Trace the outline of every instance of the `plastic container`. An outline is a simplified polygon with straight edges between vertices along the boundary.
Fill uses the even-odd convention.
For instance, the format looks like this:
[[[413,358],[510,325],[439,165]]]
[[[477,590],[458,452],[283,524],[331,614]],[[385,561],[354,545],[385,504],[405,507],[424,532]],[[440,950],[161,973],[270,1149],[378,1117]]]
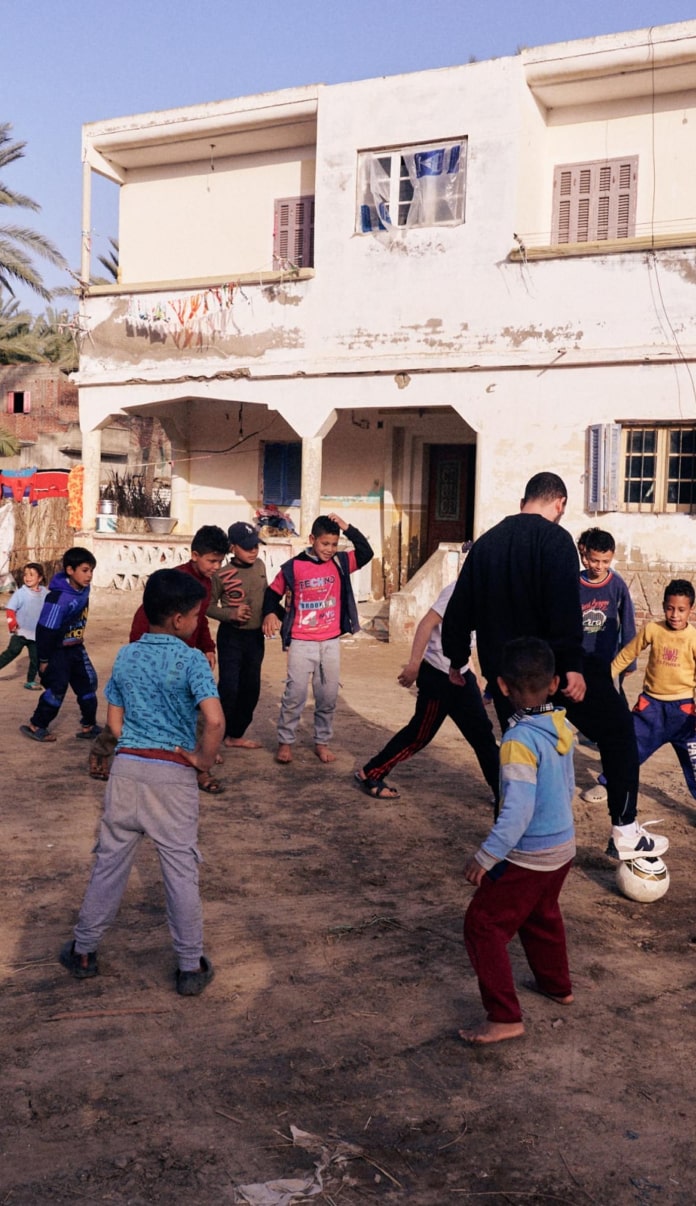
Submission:
[[[113,534],[117,532],[117,514],[111,514],[99,513],[96,517],[96,533],[111,533]]]

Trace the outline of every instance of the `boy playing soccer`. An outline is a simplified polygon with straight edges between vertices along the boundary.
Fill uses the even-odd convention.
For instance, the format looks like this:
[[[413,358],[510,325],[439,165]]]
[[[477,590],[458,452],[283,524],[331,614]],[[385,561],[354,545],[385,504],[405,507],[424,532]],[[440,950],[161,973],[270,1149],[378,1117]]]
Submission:
[[[44,572],[42,566],[37,563],[28,563],[23,570],[23,585],[14,592],[6,606],[6,615],[10,637],[7,649],[0,657],[0,668],[4,668],[19,656],[23,649],[27,649],[29,659],[26,680],[23,687],[30,690],[42,689],[35,681],[38,671],[38,664],[36,650],[36,627],[48,591],[44,583]]]
[[[41,743],[54,743],[57,737],[48,731],[48,726],[57,716],[69,685],[76,695],[81,711],[81,727],[75,736],[91,740],[102,731],[96,723],[97,705],[97,675],[84,647],[84,634],[88,615],[90,586],[96,561],[89,549],[74,547],[67,550],[63,558],[63,572],[53,576],[36,628],[37,655],[43,692],[29,722],[19,728],[24,736]]]
[[[663,601],[664,621],[647,623],[615,658],[612,664],[612,674],[621,674],[646,647],[650,648],[643,689],[632,712],[639,755],[641,764],[665,744],[671,744],[678,758],[689,792],[696,799],[696,736],[694,694],[696,683],[696,630],[688,623],[695,596],[693,585],[688,580],[671,580],[665,589]]]
[[[608,680],[612,661],[620,649],[634,637],[636,632],[633,604],[625,581],[610,567],[616,550],[612,533],[594,527],[583,532],[577,541],[579,553],[584,567],[580,574],[580,597],[583,625],[583,648],[585,672],[599,675]],[[606,803],[607,793],[604,775],[600,774],[599,782],[582,793],[582,798],[589,803]],[[636,670],[635,662],[626,668],[625,675]]]
[[[79,980],[97,975],[97,946],[116,917],[140,840],[147,834],[157,848],[165,889],[167,918],[178,963],[175,985],[180,996],[199,995],[213,977],[213,967],[203,953],[202,915],[198,884],[198,790],[195,771],[209,771],[222,736],[224,721],[211,669],[201,651],[186,647],[197,626],[205,590],[202,584],[176,570],[158,570],[149,578],[143,596],[149,631],[118,652],[105,692],[108,703],[107,722],[117,741],[116,754],[106,793],[93,870],[73,935],[60,952],[60,962]],[[203,721],[200,739],[196,743],[196,723],[199,710]]]
[[[409,661],[398,676],[398,682],[408,689],[417,680],[418,692],[415,712],[411,721],[394,736],[381,751],[355,773],[355,779],[366,793],[376,799],[397,799],[400,793],[386,782],[386,777],[400,763],[410,758],[431,742],[448,716],[473,748],[484,776],[496,801],[498,797],[499,762],[497,745],[476,678],[468,665],[463,668],[456,683],[450,679],[450,661],[443,656],[441,640],[441,621],[454,588],[454,582],[443,589],[416,629]]]
[[[263,632],[269,638],[282,629],[283,648],[288,650],[288,675],[280,710],[277,761],[284,764],[292,762],[292,747],[308,691],[308,683],[311,676],[315,703],[314,726],[314,751],[323,764],[336,761],[329,748],[339,685],[339,636],[360,629],[349,575],[372,559],[372,548],[360,532],[333,513],[314,520],[309,540],[309,548],[284,564],[265,593]],[[337,552],[340,532],[355,546],[351,552]],[[280,605],[283,599],[289,600],[287,610]]]
[[[497,685],[515,709],[500,747],[501,779],[501,812],[492,830],[465,868],[465,878],[477,888],[465,915],[464,940],[478,983],[487,1019],[473,1030],[458,1032],[469,1043],[485,1044],[522,1036],[524,1028],[507,949],[511,938],[518,932],[539,992],[561,1005],[571,1005],[573,998],[569,974],[564,926],[557,899],[576,853],[572,804],[574,785],[572,753],[574,738],[563,708],[546,701],[559,689],[553,652],[546,642],[536,637],[521,637],[505,645]]]

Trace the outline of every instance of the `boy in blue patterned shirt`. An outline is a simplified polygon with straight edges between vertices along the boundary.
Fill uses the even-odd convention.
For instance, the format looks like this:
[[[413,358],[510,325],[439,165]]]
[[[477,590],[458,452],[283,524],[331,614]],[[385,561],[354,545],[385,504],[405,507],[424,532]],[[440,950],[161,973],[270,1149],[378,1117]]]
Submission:
[[[108,703],[107,721],[117,740],[116,755],[106,791],[94,866],[73,937],[61,950],[60,961],[78,980],[97,975],[97,944],[116,917],[140,839],[149,835],[157,849],[165,888],[167,919],[178,963],[175,986],[180,995],[197,996],[213,978],[213,967],[203,953],[202,913],[198,884],[198,790],[196,771],[209,771],[224,733],[224,720],[213,675],[204,653],[185,644],[196,628],[205,588],[193,578],[176,570],[159,570],[149,578],[142,597],[150,631],[119,651],[105,693]],[[200,740],[196,742],[197,711],[204,718]]]

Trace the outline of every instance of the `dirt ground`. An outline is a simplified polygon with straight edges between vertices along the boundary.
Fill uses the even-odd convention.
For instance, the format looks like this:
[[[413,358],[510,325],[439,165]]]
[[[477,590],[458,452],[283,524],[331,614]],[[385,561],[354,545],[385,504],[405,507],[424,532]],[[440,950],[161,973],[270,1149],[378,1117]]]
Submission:
[[[566,1010],[521,989],[527,1032],[522,1040],[473,1051],[456,1038],[457,1027],[480,1018],[479,996],[461,944],[461,920],[470,892],[461,867],[490,824],[487,792],[470,752],[449,722],[431,747],[392,776],[402,795],[396,802],[373,802],[355,788],[351,773],[411,714],[412,698],[394,682],[406,651],[364,635],[345,641],[333,767],[323,767],[313,755],[306,723],[291,767],[274,764],[274,724],[285,663],[277,640],[267,645],[264,690],[253,728],[264,749],[225,754],[226,795],[201,797],[202,890],[208,952],[217,970],[213,983],[200,999],[178,998],[156,858],[144,844],[118,919],[100,950],[101,975],[77,983],[56,963],[86,886],[103,788],[85,775],[87,750],[74,737],[79,716],[72,699],[63,707],[54,747],[33,746],[16,732],[38,698],[22,690],[24,660],[2,672],[2,836],[5,855],[0,932],[1,995],[0,1206],[243,1202],[237,1187],[284,1178],[311,1179],[316,1162],[328,1163],[316,1197],[267,1198],[269,1202],[443,1206],[468,1202],[694,1206],[696,1186],[693,1152],[696,1081],[694,866],[696,862],[695,812],[671,752],[658,755],[644,770],[640,818],[659,818],[670,840],[671,891],[655,905],[636,905],[617,894],[614,865],[602,854],[609,833],[606,806],[577,803],[578,858],[562,897],[577,1001]],[[134,599],[95,596],[87,639],[103,685],[116,649],[126,638]],[[580,749],[576,764],[579,786],[589,785],[598,755]],[[517,944],[512,953],[520,985],[527,969]],[[293,1146],[291,1126],[319,1137]]]

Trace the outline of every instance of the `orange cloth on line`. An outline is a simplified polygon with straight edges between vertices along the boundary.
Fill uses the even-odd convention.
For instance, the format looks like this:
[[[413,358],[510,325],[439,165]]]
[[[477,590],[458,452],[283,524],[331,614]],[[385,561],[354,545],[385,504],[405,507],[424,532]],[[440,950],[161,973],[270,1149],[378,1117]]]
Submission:
[[[68,497],[69,501],[68,514],[68,523],[73,529],[80,530],[83,524],[83,498],[84,476],[84,466],[80,464],[73,467],[68,475]]]

